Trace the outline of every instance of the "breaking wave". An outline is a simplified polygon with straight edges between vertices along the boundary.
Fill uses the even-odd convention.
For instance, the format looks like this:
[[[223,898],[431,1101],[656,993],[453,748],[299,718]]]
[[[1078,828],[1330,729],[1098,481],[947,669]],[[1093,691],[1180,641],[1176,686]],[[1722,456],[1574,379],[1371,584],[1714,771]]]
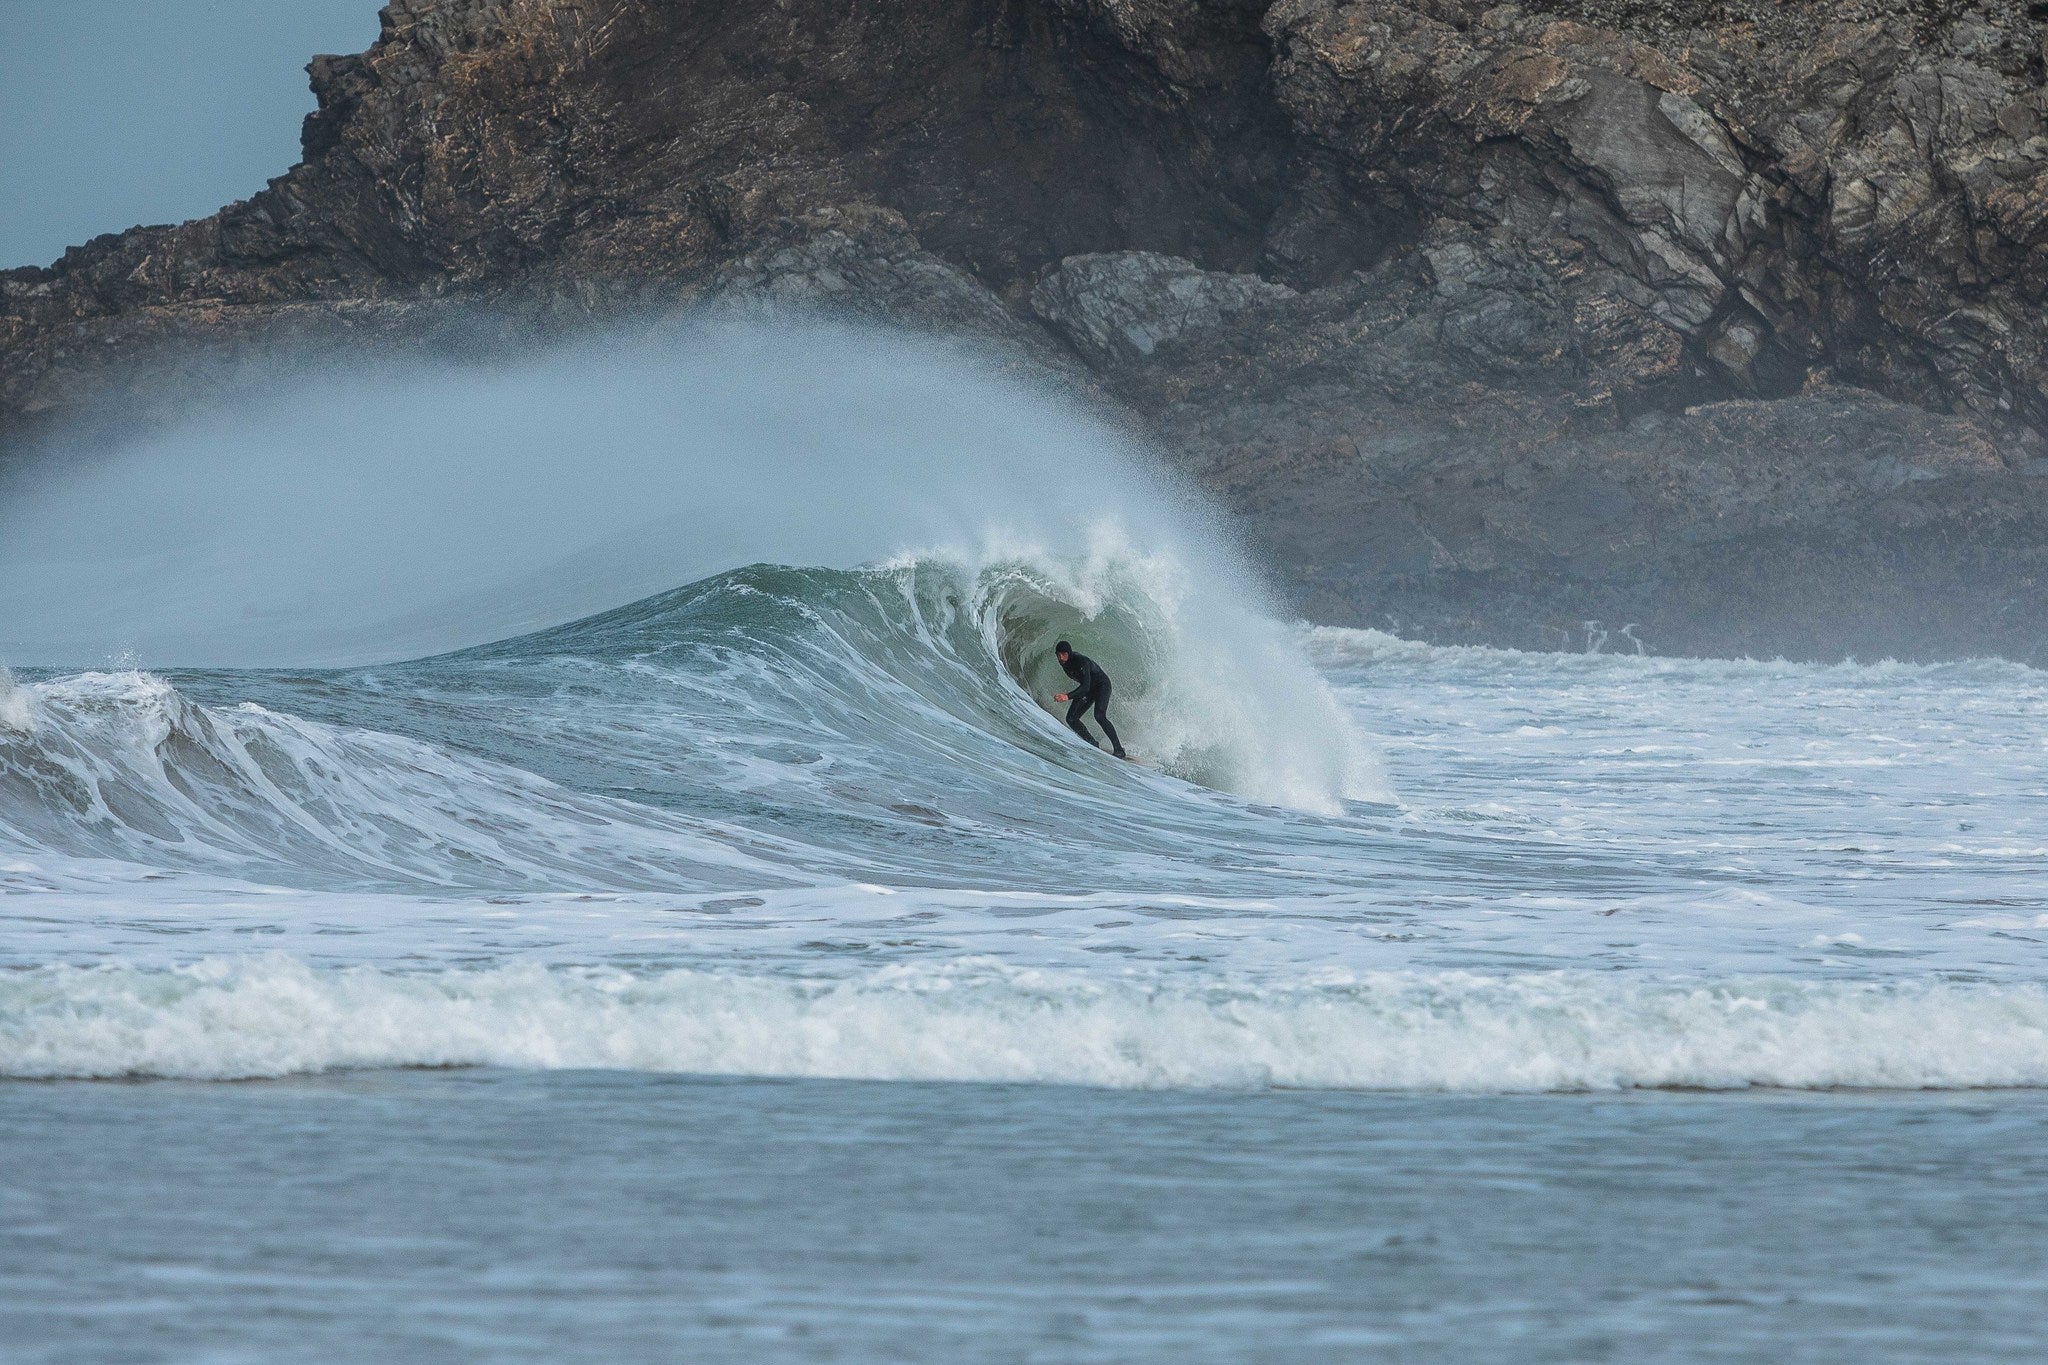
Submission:
[[[0,1075],[29,1078],[120,1077],[255,1078],[350,1068],[501,1066],[869,1079],[1055,1083],[1113,1087],[1281,1087],[1474,1091],[1581,1091],[1646,1087],[1935,1088],[2048,1086],[2048,991],[2036,985],[1818,983],[1765,979],[1694,985],[1633,982],[1583,974],[1383,974],[1330,983],[1291,985],[1034,970],[982,962],[888,967],[853,976],[810,977],[699,970],[638,974],[617,969],[522,966],[409,973],[376,967],[316,968],[294,958],[213,959],[178,968],[52,966],[0,976]]]
[[[1376,630],[1316,625],[1303,631],[1302,648],[1320,667],[1333,672],[1351,672],[1387,667],[1446,670],[1514,670],[1563,678],[1656,678],[1723,679],[1748,685],[1767,679],[1830,679],[1877,684],[1905,681],[1951,682],[1967,685],[2034,684],[2042,678],[2042,669],[1993,656],[1932,663],[1850,660],[1823,664],[1782,659],[1708,658],[1647,654],[1605,647],[1573,651],[1532,651],[1481,645],[1437,645]]]
[[[881,815],[887,825],[974,813],[963,792],[981,782],[991,825],[1026,792],[1171,817],[1177,794],[1079,745],[1050,712],[1063,679],[1049,655],[1054,638],[1072,635],[1118,679],[1113,712],[1128,742],[1162,774],[1257,802],[1326,812],[1385,793],[1373,758],[1284,628],[1253,613],[1191,594],[1173,560],[1137,553],[1105,528],[1085,556],[997,555],[978,565],[927,557],[860,571],[755,566],[550,631],[449,656],[368,670],[165,677],[134,671],[65,676],[0,692],[0,846],[262,876],[298,885],[701,889],[881,875],[900,864],[883,845],[768,831],[731,793],[749,787],[827,819]]]

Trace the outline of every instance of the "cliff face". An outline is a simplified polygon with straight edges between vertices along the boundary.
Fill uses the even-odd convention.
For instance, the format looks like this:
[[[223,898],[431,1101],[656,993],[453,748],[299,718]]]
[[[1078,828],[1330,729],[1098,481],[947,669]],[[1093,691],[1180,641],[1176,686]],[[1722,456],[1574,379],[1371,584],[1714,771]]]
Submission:
[[[1233,508],[1313,614],[1453,638],[1581,645],[1591,618],[1668,650],[2039,654],[2048,644],[2048,386],[2048,100],[2042,73],[2048,6],[1915,0],[1788,6],[1765,0],[1548,0],[1492,7],[1452,0],[886,0],[400,0],[369,53],[315,60],[303,164],[214,219],[96,239],[50,268],[0,274],[0,438],[16,443],[80,409],[143,413],[197,381],[193,360],[225,350],[430,342],[457,300],[497,299],[516,332],[737,293],[833,307],[994,339],[1131,410]]]

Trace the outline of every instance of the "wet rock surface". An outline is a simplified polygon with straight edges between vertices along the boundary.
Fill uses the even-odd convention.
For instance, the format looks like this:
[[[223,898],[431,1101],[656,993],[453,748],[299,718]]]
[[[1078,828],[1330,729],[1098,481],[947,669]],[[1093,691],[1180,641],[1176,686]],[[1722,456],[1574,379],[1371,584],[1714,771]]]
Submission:
[[[1676,652],[2041,656],[2048,647],[2048,348],[2048,15],[2025,3],[1785,5],[1758,0],[1354,0],[902,0],[859,8],[753,0],[399,0],[368,53],[315,59],[303,164],[212,219],[97,238],[52,266],[0,273],[0,459],[27,460],[49,432],[81,441],[187,410],[259,360],[266,372],[361,346],[491,353],[621,318],[707,305],[837,311],[979,339],[1134,419],[1237,514],[1305,613],[1436,638],[1578,648],[1603,636]]]

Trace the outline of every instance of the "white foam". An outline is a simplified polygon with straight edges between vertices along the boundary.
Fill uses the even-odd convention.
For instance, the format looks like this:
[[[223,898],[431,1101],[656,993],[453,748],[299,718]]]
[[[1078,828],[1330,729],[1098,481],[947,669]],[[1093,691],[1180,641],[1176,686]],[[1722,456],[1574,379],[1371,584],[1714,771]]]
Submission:
[[[1533,651],[1478,645],[1435,645],[1377,630],[1302,624],[1298,630],[1308,650],[1320,665],[1340,671],[1390,666],[1435,669],[1524,669],[1564,677],[1673,677],[1738,680],[1789,679],[1894,681],[1947,680],[1965,683],[2040,685],[2043,670],[1993,656],[1924,664],[1884,660],[1824,664],[1791,661],[1780,657],[1699,658],[1627,652]]]
[[[405,972],[374,968],[316,969],[295,958],[216,959],[172,969],[43,967],[0,976],[0,1076],[257,1078],[344,1068],[475,1065],[841,1078],[1060,1083],[1120,1087],[1291,1087],[1496,1091],[1596,1090],[1635,1087],[1929,1088],[2048,1085],[2048,991],[2038,986],[1821,984],[1768,978],[1672,985],[1577,973],[1486,976],[1464,973],[1384,974],[1287,986],[1029,970],[981,962],[892,967],[828,979],[682,969],[658,974],[530,966]]]
[[[1067,685],[1052,662],[1052,646],[1068,634],[1109,669],[1115,685],[1112,719],[1149,761],[1168,772],[1262,803],[1330,815],[1341,813],[1345,800],[1392,802],[1393,791],[1377,756],[1302,651],[1297,636],[1267,613],[1256,586],[1226,563],[1207,563],[1171,549],[1142,547],[1114,517],[1091,527],[1085,553],[1064,556],[1014,542],[993,544],[979,556],[976,591],[984,636],[992,653],[1027,678],[1038,678],[1040,701]],[[1019,619],[1032,623],[1028,638],[1015,633]]]
[[[35,709],[31,693],[17,684],[9,670],[0,666],[0,729],[23,733],[31,731],[35,724]]]

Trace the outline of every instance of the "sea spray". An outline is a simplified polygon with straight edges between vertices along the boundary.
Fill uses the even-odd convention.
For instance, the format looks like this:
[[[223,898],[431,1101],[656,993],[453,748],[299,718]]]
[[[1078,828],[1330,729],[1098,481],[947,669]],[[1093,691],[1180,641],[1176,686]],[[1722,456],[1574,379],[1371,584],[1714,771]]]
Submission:
[[[1376,759],[1311,668],[1213,511],[1146,452],[1051,390],[1017,379],[964,348],[817,324],[726,323],[661,327],[490,365],[348,369],[251,399],[234,416],[151,438],[109,457],[37,467],[0,499],[0,652],[44,665],[134,649],[154,664],[307,664],[397,660],[516,636],[754,564],[826,569],[925,561],[966,576],[1010,685],[1034,693],[1057,631],[1069,624],[1110,668],[1139,753],[1170,774],[1265,803],[1336,814],[1346,800],[1391,798]],[[848,656],[844,668],[870,672],[876,662]]]
[[[154,666],[379,662],[481,643],[590,614],[753,562],[849,568],[914,550],[978,546],[992,536],[1023,536],[1059,554],[1084,554],[1089,527],[1110,515],[1148,552],[1172,553],[1201,589],[1264,609],[1256,579],[1203,502],[1144,450],[1051,388],[1019,378],[965,347],[816,323],[698,323],[643,329],[486,365],[335,363],[329,372],[249,394],[235,411],[87,458],[42,460],[12,470],[0,506],[0,654],[24,664],[86,663],[132,647]]]
[[[1176,555],[1145,550],[1114,519],[1091,526],[1084,551],[1070,556],[1015,544],[994,544],[984,552],[973,589],[988,650],[1034,696],[1047,699],[1067,686],[1052,655],[1055,642],[1066,637],[1105,666],[1114,682],[1113,713],[1143,757],[1171,774],[1259,802],[1327,814],[1339,813],[1345,800],[1389,802],[1393,793],[1377,758],[1303,656],[1296,633],[1233,597],[1210,595]]]
[[[6,667],[0,665],[0,731],[12,731],[22,735],[30,732],[35,726],[35,712],[32,695],[19,685]]]

